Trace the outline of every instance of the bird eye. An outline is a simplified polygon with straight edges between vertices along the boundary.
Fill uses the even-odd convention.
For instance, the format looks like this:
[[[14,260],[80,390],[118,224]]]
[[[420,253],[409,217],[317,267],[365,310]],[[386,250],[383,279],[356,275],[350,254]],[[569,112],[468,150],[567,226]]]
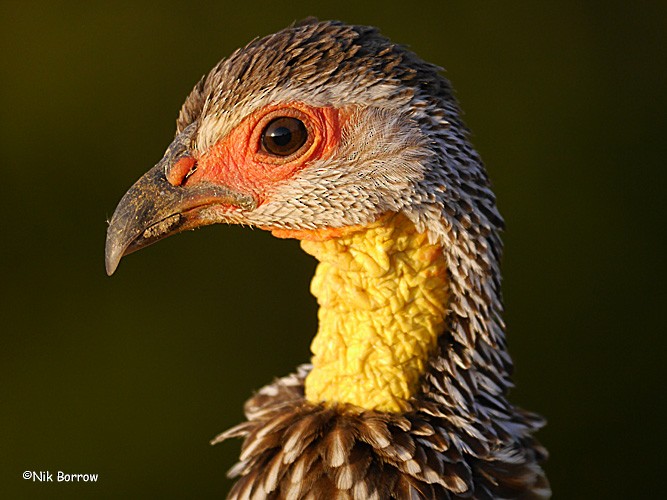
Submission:
[[[283,157],[288,156],[296,152],[306,143],[308,136],[307,129],[302,121],[293,117],[280,117],[271,121],[266,127],[262,133],[261,139],[262,147],[267,153],[274,155]]]

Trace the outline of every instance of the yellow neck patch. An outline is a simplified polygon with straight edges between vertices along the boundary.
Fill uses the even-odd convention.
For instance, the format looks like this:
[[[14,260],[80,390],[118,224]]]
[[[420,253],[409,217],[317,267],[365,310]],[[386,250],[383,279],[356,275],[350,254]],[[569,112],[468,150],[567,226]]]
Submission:
[[[320,261],[311,284],[311,292],[317,297],[319,305],[319,330],[311,345],[313,368],[305,382],[306,399],[311,402],[346,402],[363,408],[392,412],[402,412],[409,408],[408,400],[416,393],[429,356],[436,347],[438,335],[443,331],[448,297],[445,260],[440,247],[429,243],[426,234],[420,234],[408,219],[399,214],[388,214],[371,225],[338,232],[329,239],[317,238],[300,241],[302,248]]]

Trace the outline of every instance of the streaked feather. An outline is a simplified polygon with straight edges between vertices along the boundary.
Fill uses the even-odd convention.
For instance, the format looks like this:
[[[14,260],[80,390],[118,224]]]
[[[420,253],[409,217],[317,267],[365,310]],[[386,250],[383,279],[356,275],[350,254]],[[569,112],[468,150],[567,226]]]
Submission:
[[[301,181],[311,180],[307,192],[285,192],[281,203],[264,203],[242,222],[262,226],[278,222],[285,228],[314,229],[322,219],[338,227],[367,223],[387,212],[400,212],[442,249],[448,273],[448,304],[431,304],[446,314],[446,329],[441,335],[405,414],[384,413],[332,402],[324,406],[305,401],[303,385],[309,366],[260,390],[245,405],[247,421],[215,437],[213,444],[236,436],[244,439],[240,461],[229,473],[237,478],[229,498],[355,498],[362,499],[475,498],[549,498],[549,485],[540,466],[548,454],[532,436],[544,421],[508,403],[512,366],[505,341],[500,290],[501,231],[503,222],[481,160],[470,143],[448,80],[439,75],[439,69],[383,37],[374,28],[308,20],[271,36],[253,41],[221,62],[193,89],[178,118],[179,132],[196,121],[199,128],[195,147],[204,151],[230,131],[250,112],[273,102],[309,100],[319,106],[358,106],[379,119],[354,133],[338,161],[319,169],[299,171]],[[397,126],[405,117],[427,139],[422,143]],[[373,174],[379,167],[385,172],[381,183]]]

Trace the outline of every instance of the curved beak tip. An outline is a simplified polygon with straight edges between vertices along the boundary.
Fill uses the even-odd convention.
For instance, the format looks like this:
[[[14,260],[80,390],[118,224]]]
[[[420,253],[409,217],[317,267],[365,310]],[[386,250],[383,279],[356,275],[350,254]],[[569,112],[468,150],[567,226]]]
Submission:
[[[225,221],[224,216],[213,216],[201,209],[215,205],[225,205],[237,207],[246,210],[253,210],[257,205],[257,201],[253,196],[216,183],[204,182],[195,185],[173,186],[165,176],[182,155],[187,154],[192,135],[196,130],[193,123],[174,139],[162,160],[138,180],[125,194],[117,206],[108,226],[105,249],[105,265],[107,274],[111,276],[117,268],[123,256],[145,247],[170,235],[189,229],[201,226]]]
[[[118,245],[114,241],[107,237],[105,249],[105,266],[107,275],[110,276],[115,272],[123,255],[123,249]]]

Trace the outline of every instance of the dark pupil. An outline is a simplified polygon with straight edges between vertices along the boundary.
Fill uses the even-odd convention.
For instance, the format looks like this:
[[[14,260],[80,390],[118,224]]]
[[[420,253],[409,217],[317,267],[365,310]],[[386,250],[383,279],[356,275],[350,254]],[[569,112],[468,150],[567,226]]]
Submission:
[[[305,126],[302,121],[292,117],[281,117],[275,119],[268,124],[262,135],[262,146],[265,151],[271,154],[279,156],[289,156],[301,148],[305,143],[307,139],[307,131]]]
[[[281,146],[285,146],[289,144],[292,139],[292,132],[286,127],[280,127],[272,131],[270,138],[276,145]]]

